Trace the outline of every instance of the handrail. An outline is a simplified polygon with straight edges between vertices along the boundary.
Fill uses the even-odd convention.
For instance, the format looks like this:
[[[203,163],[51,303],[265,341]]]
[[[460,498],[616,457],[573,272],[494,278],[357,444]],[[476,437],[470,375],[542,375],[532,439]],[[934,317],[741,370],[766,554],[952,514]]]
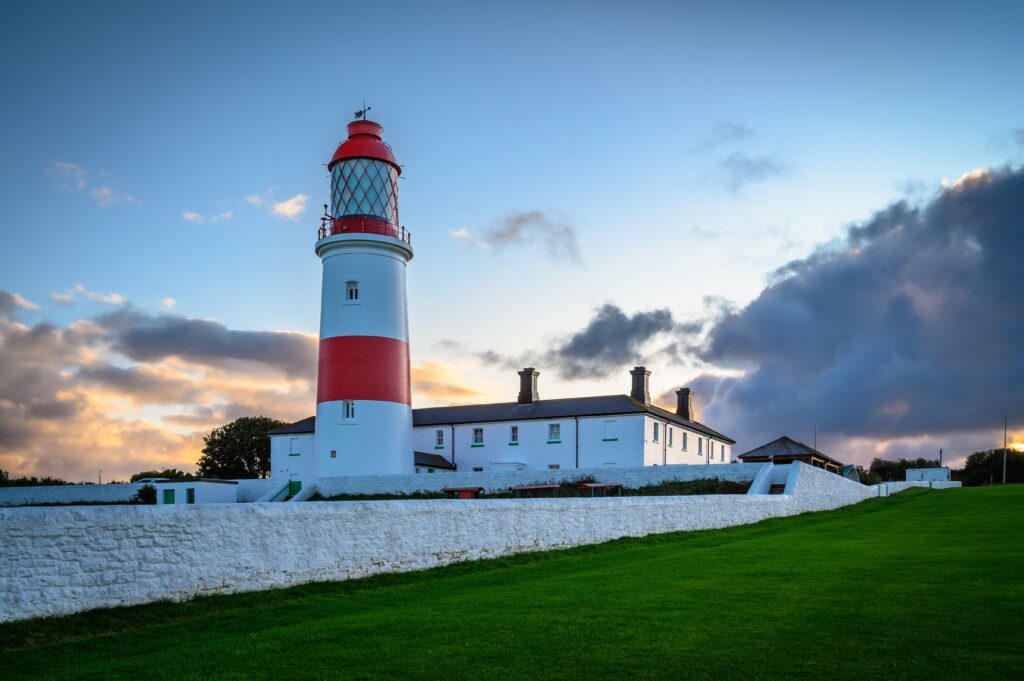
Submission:
[[[411,245],[411,233],[403,226],[395,225],[379,219],[356,217],[349,217],[335,218],[329,215],[323,215],[321,219],[321,224],[318,230],[318,240],[331,236],[350,233],[361,233],[374,234],[393,237]]]

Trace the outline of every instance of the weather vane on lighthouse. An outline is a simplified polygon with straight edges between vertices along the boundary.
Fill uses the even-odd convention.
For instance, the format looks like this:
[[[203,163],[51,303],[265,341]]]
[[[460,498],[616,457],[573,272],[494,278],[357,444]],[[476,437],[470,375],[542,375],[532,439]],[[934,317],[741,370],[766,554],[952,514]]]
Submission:
[[[364,100],[362,109],[355,112],[354,117],[355,120],[366,120],[366,115],[368,111],[373,107],[371,106],[367,106]]]

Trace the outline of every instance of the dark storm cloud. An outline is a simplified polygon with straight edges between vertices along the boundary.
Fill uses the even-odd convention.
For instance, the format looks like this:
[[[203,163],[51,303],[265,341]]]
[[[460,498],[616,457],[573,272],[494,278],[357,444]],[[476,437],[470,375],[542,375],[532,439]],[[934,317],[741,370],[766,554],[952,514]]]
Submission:
[[[162,375],[149,367],[139,366],[125,368],[107,364],[83,366],[75,375],[77,381],[84,385],[105,387],[124,395],[139,403],[162,404],[177,404],[196,400],[200,392],[190,380]]]
[[[481,238],[482,242],[498,250],[533,243],[536,239],[542,242],[549,257],[560,260],[564,260],[578,264],[582,262],[574,227],[564,219],[559,219],[537,210],[514,213],[504,218],[498,226],[483,233]]]
[[[738,191],[748,184],[786,175],[789,171],[788,166],[769,155],[751,155],[744,152],[735,152],[724,158],[718,163],[718,173],[723,184],[732,191]]]
[[[259,363],[280,369],[288,375],[306,377],[314,375],[317,355],[316,339],[304,334],[285,332],[231,330],[218,322],[165,314],[154,317],[131,307],[124,307],[115,311],[96,317],[94,321],[109,334],[114,350],[136,361],[151,361],[173,356],[189,361],[212,365],[234,360]]]
[[[671,313],[668,309],[654,310],[628,315],[615,305],[608,302],[596,310],[592,318],[582,330],[559,340],[548,350],[530,352],[518,357],[507,356],[491,351],[477,353],[478,358],[485,364],[511,369],[529,365],[552,371],[566,379],[603,378],[618,370],[644,361],[643,349],[654,339],[677,328]]]
[[[712,394],[705,418],[729,434],[750,436],[753,445],[787,432],[806,433],[814,423],[831,433],[880,438],[990,428],[1004,415],[1024,412],[1024,277],[1020,276],[1024,253],[1024,169],[970,173],[922,207],[897,202],[849,230],[845,240],[783,267],[769,286],[749,305],[722,318],[710,331],[701,358],[721,367],[748,369],[742,377],[707,380],[705,389]]]

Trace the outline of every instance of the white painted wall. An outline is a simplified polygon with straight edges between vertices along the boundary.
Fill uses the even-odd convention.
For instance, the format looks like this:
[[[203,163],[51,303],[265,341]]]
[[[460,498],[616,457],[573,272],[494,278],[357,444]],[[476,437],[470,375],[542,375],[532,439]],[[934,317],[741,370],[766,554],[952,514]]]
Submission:
[[[631,467],[682,464],[703,464],[707,462],[705,451],[710,438],[675,424],[643,414],[579,417],[579,468],[592,468],[610,466]],[[576,467],[575,431],[576,418],[542,421],[512,421],[496,423],[454,425],[455,462],[461,472],[481,468],[485,471],[518,466],[530,469],[546,469],[553,464],[563,468]],[[451,425],[418,427],[414,429],[414,446],[416,451],[439,453],[450,461],[452,456],[453,430]],[[731,450],[725,443],[714,439],[714,456],[710,463],[727,463],[731,461]],[[562,434],[560,446],[548,444],[548,426],[551,422],[560,424]],[[482,428],[484,432],[484,446],[473,446],[473,428]],[[509,431],[513,425],[519,428],[519,445],[509,443]],[[437,430],[443,431],[443,446],[436,446]],[[654,423],[658,423],[658,441],[654,440]],[[668,445],[668,428],[672,429],[672,446]],[[698,438],[703,438],[703,444],[698,446]],[[685,431],[687,448],[683,447]]]
[[[313,479],[314,475],[315,445],[315,435],[311,433],[271,435],[271,478],[275,480],[290,480],[292,475],[297,475],[300,480],[308,481]]]
[[[314,476],[402,475],[414,473],[414,463],[412,429],[412,411],[409,405],[386,401],[356,400],[356,418],[347,421],[343,416],[343,401],[324,402],[317,405]]]
[[[950,469],[947,467],[933,468],[914,468],[906,470],[905,481],[950,481]]]
[[[0,487],[0,506],[16,506],[30,504],[49,504],[60,503],[64,504],[88,502],[129,502],[143,485],[137,484],[118,484],[90,485],[69,485],[22,487]]]
[[[446,486],[479,486],[490,492],[507,490],[509,486],[536,484],[554,484],[589,476],[600,482],[618,482],[632,488],[669,481],[685,481],[712,478],[734,481],[751,481],[767,463],[662,466],[656,467],[625,467],[603,466],[599,468],[548,470],[495,470],[476,472],[460,470],[443,476],[408,475],[404,476],[367,476],[317,479],[313,485],[324,496],[343,494],[407,493],[419,491],[439,491]]]
[[[236,503],[238,499],[238,485],[231,482],[209,482],[198,480],[191,481],[159,482],[154,485],[156,489],[157,505],[187,505],[188,490],[194,490],[194,504],[209,504]],[[166,490],[172,490],[173,501],[167,502]]]
[[[99,607],[144,603],[163,599],[182,600],[201,594],[244,592],[311,582],[349,579],[378,573],[417,570],[454,562],[597,543],[626,536],[723,527],[851,504],[876,495],[876,491],[827,472],[797,463],[789,466],[789,492],[784,495],[723,495],[719,496],[349,502],[211,505],[0,509],[0,535],[6,539],[0,560],[0,621],[64,614]]]
[[[406,263],[412,256],[411,247],[392,237],[367,234],[332,235],[317,243],[317,251],[323,261],[320,338],[355,335],[388,337],[408,342],[408,329],[406,291]],[[354,304],[346,300],[346,283],[355,280],[359,285],[359,302]]]

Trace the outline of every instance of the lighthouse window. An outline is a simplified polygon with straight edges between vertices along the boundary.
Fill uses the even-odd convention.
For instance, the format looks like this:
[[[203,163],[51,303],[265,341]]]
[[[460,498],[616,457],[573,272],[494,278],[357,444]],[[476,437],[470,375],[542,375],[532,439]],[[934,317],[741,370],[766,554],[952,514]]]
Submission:
[[[346,420],[351,420],[355,419],[355,402],[351,400],[343,401],[343,418]]]
[[[359,286],[357,281],[350,281],[346,283],[346,302],[353,303],[359,301]]]

